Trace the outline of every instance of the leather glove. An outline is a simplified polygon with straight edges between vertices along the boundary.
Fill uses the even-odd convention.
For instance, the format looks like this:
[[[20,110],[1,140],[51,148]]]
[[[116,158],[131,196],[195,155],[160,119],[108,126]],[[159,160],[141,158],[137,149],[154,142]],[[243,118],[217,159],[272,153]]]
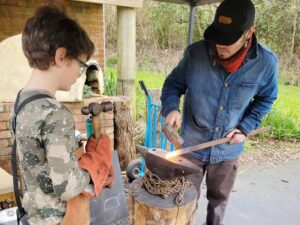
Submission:
[[[104,187],[107,188],[112,188],[112,185],[113,187],[115,177],[114,176],[115,170],[114,172],[114,167],[112,166],[109,172],[107,180],[105,182]]]
[[[82,155],[78,162],[80,168],[87,170],[89,173],[94,185],[94,191],[95,195],[85,192],[82,193],[91,198],[97,198],[102,189],[106,184],[106,180],[108,179],[112,165],[112,159],[111,140],[106,134],[102,134],[99,139],[95,139],[95,137],[91,136],[88,141],[86,147],[86,153]]]
[[[105,134],[101,134],[100,138],[98,139],[95,138],[93,134],[88,140],[86,144],[85,151],[86,149],[86,152],[95,150],[97,146],[99,140],[104,136],[105,136]]]

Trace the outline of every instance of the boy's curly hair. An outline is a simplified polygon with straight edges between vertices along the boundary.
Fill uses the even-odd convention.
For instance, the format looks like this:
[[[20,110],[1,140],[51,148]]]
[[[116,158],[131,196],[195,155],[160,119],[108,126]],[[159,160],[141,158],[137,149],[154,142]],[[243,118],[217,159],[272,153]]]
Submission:
[[[33,16],[26,21],[22,34],[22,45],[24,53],[28,60],[31,67],[40,69],[41,70],[46,70],[50,68],[50,63],[54,61],[55,53],[58,48],[63,47],[67,50],[67,57],[71,59],[73,58],[77,58],[81,55],[86,55],[89,59],[94,51],[94,45],[87,34],[76,21],[70,18],[65,14],[65,10],[63,6],[55,4],[50,4],[38,8],[35,12]]]

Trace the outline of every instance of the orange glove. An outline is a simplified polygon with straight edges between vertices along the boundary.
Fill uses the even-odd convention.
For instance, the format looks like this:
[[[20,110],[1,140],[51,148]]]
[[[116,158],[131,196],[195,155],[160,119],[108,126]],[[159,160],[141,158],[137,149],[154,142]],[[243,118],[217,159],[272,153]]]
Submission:
[[[112,187],[114,183],[114,171],[115,173],[113,166],[112,166],[109,172],[107,180],[105,182],[104,187],[107,188],[112,188]]]
[[[94,185],[94,191],[95,195],[85,192],[83,193],[87,196],[91,198],[97,198],[102,189],[106,185],[106,181],[110,173],[110,170],[112,166],[112,157],[111,142],[110,138],[106,135],[102,134],[100,138],[96,140],[93,135],[89,139],[86,146],[86,153],[82,155],[78,162],[80,168],[87,170],[89,173]]]

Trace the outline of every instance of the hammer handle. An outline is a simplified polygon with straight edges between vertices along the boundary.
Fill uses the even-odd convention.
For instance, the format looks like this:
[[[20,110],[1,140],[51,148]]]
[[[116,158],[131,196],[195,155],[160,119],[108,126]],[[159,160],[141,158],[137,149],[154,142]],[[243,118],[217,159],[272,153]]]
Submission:
[[[100,116],[93,116],[92,120],[94,133],[95,138],[99,138],[101,135],[101,127]]]
[[[165,135],[170,142],[174,144],[175,148],[177,149],[181,148],[181,144],[182,145],[184,141],[183,140],[175,128],[171,125],[167,123],[166,122],[162,128],[162,130]]]
[[[145,93],[145,94],[148,98],[149,94],[148,90],[143,80],[140,80],[139,82],[140,86]]]

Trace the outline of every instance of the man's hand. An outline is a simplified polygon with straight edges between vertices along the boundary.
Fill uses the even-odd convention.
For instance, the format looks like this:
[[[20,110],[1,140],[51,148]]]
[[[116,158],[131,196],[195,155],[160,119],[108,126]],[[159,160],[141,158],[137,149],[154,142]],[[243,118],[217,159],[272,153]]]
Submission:
[[[180,112],[173,110],[175,111],[171,111],[167,116],[165,120],[165,123],[171,125],[171,126],[175,126],[177,128],[181,127],[180,126],[181,121],[180,120],[181,116]]]
[[[245,142],[246,138],[246,137],[239,129],[235,129],[233,130],[229,133],[228,133],[226,137],[228,137],[232,138],[230,142],[229,143],[229,144],[233,144]]]

